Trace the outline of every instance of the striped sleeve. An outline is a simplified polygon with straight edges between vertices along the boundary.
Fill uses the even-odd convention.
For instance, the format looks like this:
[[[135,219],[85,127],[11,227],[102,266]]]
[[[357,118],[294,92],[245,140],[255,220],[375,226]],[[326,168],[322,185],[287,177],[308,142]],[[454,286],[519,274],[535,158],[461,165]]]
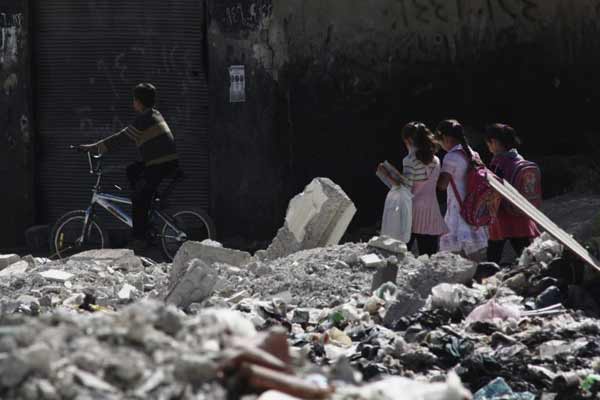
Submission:
[[[136,141],[139,133],[136,129],[131,126],[128,126],[122,130],[108,137],[97,143],[99,151],[102,153],[116,149],[125,145],[128,143]]]

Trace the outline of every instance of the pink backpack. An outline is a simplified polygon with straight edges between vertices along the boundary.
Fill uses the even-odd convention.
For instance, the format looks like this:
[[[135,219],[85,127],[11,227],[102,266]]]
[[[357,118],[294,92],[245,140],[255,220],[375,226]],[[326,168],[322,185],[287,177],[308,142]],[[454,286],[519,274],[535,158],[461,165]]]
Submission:
[[[538,209],[542,203],[542,195],[541,172],[537,164],[520,157],[512,163],[509,159],[502,163],[504,174],[504,178],[516,189],[533,205]],[[523,212],[508,203],[506,209],[511,214],[517,216],[524,216]]]
[[[450,183],[460,206],[460,211],[461,215],[467,224],[477,227],[489,226],[496,217],[501,203],[501,196],[488,184],[488,176],[496,176],[488,169],[482,165],[470,166],[467,173],[466,190],[466,195],[464,200],[461,198],[453,178],[451,178]],[[461,151],[463,155],[467,156]]]

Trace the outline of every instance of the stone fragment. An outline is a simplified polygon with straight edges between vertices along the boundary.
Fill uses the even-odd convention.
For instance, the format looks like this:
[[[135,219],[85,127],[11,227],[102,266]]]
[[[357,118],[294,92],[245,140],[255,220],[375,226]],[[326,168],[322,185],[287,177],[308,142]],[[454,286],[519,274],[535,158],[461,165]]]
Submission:
[[[170,290],[166,298],[166,302],[182,308],[186,308],[193,302],[199,303],[211,296],[219,278],[213,268],[197,258],[187,264],[187,268],[181,274],[176,271],[172,271],[170,279]]]
[[[15,387],[21,383],[32,371],[31,366],[24,360],[20,357],[10,354],[0,354],[0,388],[10,388]]]
[[[118,292],[117,296],[119,300],[127,302],[133,299],[133,295],[138,291],[135,287],[131,285],[126,283],[126,285],[125,283],[119,292]]]
[[[17,262],[12,264],[5,268],[0,271],[0,278],[9,277],[11,277],[17,275],[26,273],[29,268],[29,264],[25,261],[19,261]]]
[[[505,281],[506,286],[515,292],[519,294],[524,293],[528,287],[528,283],[526,275],[523,273],[519,273]]]
[[[204,244],[204,242],[192,242],[190,241],[183,244],[177,253],[174,259],[171,272],[171,277],[169,289],[172,290],[174,282],[177,282],[182,275],[187,271],[190,260],[198,259],[210,267],[216,263],[220,263],[235,266],[243,266],[251,261],[251,255],[246,252],[210,245]]]
[[[52,269],[46,271],[40,272],[40,275],[46,279],[50,281],[63,283],[67,281],[68,281],[74,277],[74,274],[64,271]]]
[[[15,254],[11,254],[3,255],[0,254],[0,270],[1,270],[19,261],[20,257],[19,256]]]
[[[172,306],[167,306],[160,312],[158,318],[153,326],[158,329],[170,335],[174,336],[180,331],[183,326],[183,319],[182,312]]]
[[[361,257],[360,256],[360,261],[364,267],[373,269],[383,267],[386,265],[386,261],[379,257],[378,255],[374,254],[368,254]]]
[[[286,215],[284,226],[280,229],[270,246],[265,251],[257,252],[257,258],[269,260],[277,259],[302,250],[329,246],[337,244],[342,237],[356,212],[356,208],[350,199],[339,186],[329,179],[325,178],[316,178],[299,194],[290,201]]]
[[[398,240],[385,236],[376,236],[371,239],[368,243],[368,247],[377,249],[382,250],[395,255],[401,260],[406,254],[408,250],[406,244]]]
[[[245,290],[238,292],[226,299],[226,302],[232,304],[236,304],[243,300],[244,299],[250,297],[250,294]]]
[[[555,286],[550,286],[545,290],[536,298],[535,303],[537,308],[539,309],[551,306],[562,302],[562,296],[561,292],[559,288]]]
[[[117,358],[111,358],[105,370],[105,378],[110,382],[118,385],[127,387],[136,382],[143,376],[143,364],[139,365],[134,358],[127,358],[119,357]]]
[[[41,399],[46,400],[57,400],[60,398],[58,393],[54,386],[51,383],[51,382],[45,379],[37,380],[37,385],[38,393],[41,395]]]
[[[99,378],[94,375],[79,369],[73,367],[74,371],[74,375],[77,381],[84,386],[98,391],[116,393],[118,390],[113,386],[103,380]]]
[[[197,386],[216,378],[218,369],[217,365],[213,360],[205,356],[195,355],[187,354],[189,355],[184,355],[176,361],[174,372],[174,376],[179,380]]]
[[[371,288],[372,292],[376,291],[382,285],[388,282],[396,283],[398,272],[398,264],[394,263],[387,262],[385,265],[378,268],[373,277]]]
[[[128,255],[115,260],[112,266],[114,269],[126,271],[133,271],[142,270],[144,267],[142,260],[138,257]]]

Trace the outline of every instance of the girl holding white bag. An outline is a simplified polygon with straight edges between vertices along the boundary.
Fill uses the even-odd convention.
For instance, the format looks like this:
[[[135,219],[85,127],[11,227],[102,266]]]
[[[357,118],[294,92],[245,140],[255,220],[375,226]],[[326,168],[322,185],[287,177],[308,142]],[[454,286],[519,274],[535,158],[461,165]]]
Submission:
[[[411,239],[408,245],[409,250],[416,241],[420,255],[431,255],[439,252],[439,237],[449,231],[441,213],[437,197],[436,185],[441,172],[441,161],[436,157],[437,147],[432,132],[421,122],[411,122],[402,129],[402,138],[409,152],[403,161],[403,173],[410,183],[412,195],[412,231]]]

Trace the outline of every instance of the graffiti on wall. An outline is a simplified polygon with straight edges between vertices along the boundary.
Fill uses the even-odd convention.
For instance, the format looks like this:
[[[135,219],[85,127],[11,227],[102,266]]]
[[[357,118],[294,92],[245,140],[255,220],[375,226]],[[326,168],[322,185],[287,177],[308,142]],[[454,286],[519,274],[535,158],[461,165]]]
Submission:
[[[19,13],[17,14],[12,14],[0,13],[0,62],[4,65],[12,65],[17,63],[18,59],[21,35],[22,35],[23,15]]]
[[[255,0],[251,1],[229,0],[219,1],[215,11],[215,19],[219,21],[222,28],[225,32],[236,32],[256,29],[266,20],[271,17],[273,10],[272,0]]]

